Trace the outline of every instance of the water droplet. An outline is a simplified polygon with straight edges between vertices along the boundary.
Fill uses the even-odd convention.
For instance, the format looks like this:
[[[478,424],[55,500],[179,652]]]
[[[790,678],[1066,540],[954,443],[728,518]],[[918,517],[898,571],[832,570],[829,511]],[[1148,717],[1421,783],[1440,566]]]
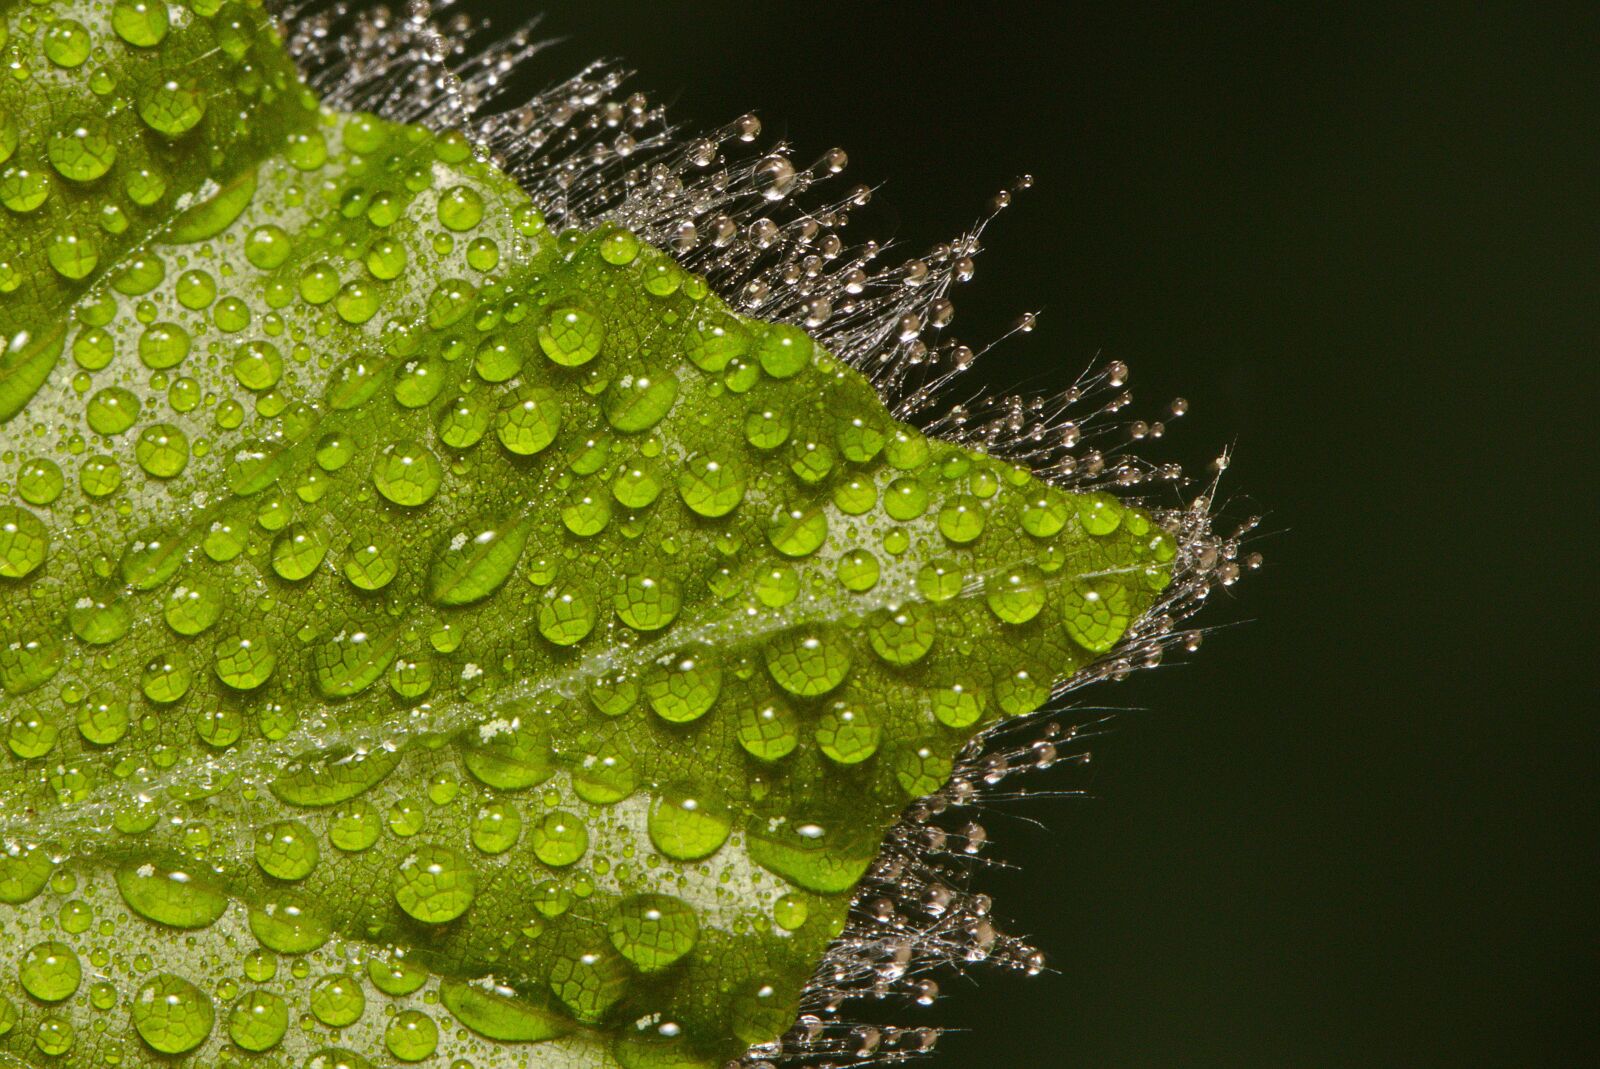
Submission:
[[[985,582],[987,604],[997,618],[1008,624],[1022,624],[1033,618],[1043,609],[1046,599],[1043,577],[1035,568],[1024,567],[1019,569],[1011,569],[988,577]]]
[[[385,498],[395,504],[407,507],[421,506],[431,500],[439,490],[443,480],[443,469],[437,457],[418,441],[398,441],[385,446],[374,462],[372,473],[374,485]]]
[[[877,503],[877,489],[871,479],[858,476],[840,483],[833,490],[833,503],[843,512],[849,515],[862,515],[870,511]]]
[[[674,723],[686,723],[697,719],[713,708],[722,686],[722,671],[707,650],[704,654],[684,656],[667,667],[658,666],[644,686],[644,693],[652,709],[664,720]]]
[[[773,1044],[795,1021],[799,1008],[793,996],[787,997],[780,992],[792,989],[785,985],[764,982],[757,979],[742,983],[730,998],[732,1032],[741,1042],[749,1044]],[[857,1049],[856,1056],[863,1057],[869,1052]]]
[[[141,98],[138,107],[140,117],[151,130],[169,137],[177,137],[194,128],[204,116],[206,104],[202,91],[194,85],[170,79],[154,84]]]
[[[814,552],[826,542],[828,530],[827,515],[823,508],[814,507],[807,509],[793,509],[776,513],[768,528],[768,538],[771,545],[781,553],[790,557],[804,557]]]
[[[47,155],[53,167],[63,177],[75,182],[90,182],[103,176],[114,164],[118,149],[105,122],[98,119],[86,119],[81,123],[56,131],[47,142]]]
[[[149,920],[175,928],[192,929],[207,927],[220,918],[227,908],[228,900],[225,894],[205,877],[185,869],[167,868],[150,861],[130,863],[117,871],[116,884],[123,899],[134,912]]]
[[[523,354],[520,347],[514,345],[503,336],[491,335],[481,341],[476,351],[473,364],[475,373],[486,382],[499,383],[514,379],[523,369]]]
[[[516,808],[502,803],[496,802],[484,806],[474,815],[471,827],[471,838],[475,847],[487,854],[494,855],[502,853],[514,846],[520,836],[521,819]]]
[[[19,470],[17,478],[17,489],[20,496],[28,503],[41,506],[52,504],[60,495],[64,487],[64,479],[60,466],[48,458],[35,457],[24,461]],[[10,506],[0,506],[0,562],[4,561],[5,553],[3,545],[6,534],[6,510]],[[4,564],[0,563],[0,574],[5,574]]]
[[[500,263],[500,249],[495,241],[486,237],[478,237],[468,243],[466,256],[467,262],[473,269],[482,272],[492,271]]]
[[[365,1009],[365,997],[358,980],[346,974],[336,973],[319,978],[312,986],[309,1003],[312,1014],[323,1024],[332,1028],[347,1027],[360,1019]]]
[[[102,600],[87,597],[80,600],[69,612],[69,622],[74,634],[82,641],[90,645],[109,645],[116,642],[126,634],[133,622],[133,612],[127,601],[117,598]]]
[[[391,749],[355,750],[335,747],[292,762],[270,785],[271,792],[279,799],[290,804],[313,808],[331,806],[356,798],[386,778],[401,762],[400,752]]]
[[[375,591],[387,586],[398,574],[400,561],[399,550],[387,535],[371,532],[354,535],[346,550],[342,567],[343,574],[351,584],[362,590]]]
[[[821,716],[815,731],[816,739],[824,755],[837,763],[847,765],[859,763],[876,754],[881,736],[881,730],[866,709],[835,703]]]
[[[996,699],[1003,712],[1015,716],[1033,712],[1051,697],[1051,688],[1048,675],[1044,673],[1035,674],[1026,669],[1019,669],[997,680],[994,687]]]
[[[546,448],[554,441],[562,422],[560,403],[554,392],[545,388],[531,385],[521,387],[506,397],[495,416],[494,423],[497,436],[508,451],[521,456],[534,455]]]
[[[841,555],[836,562],[835,569],[839,581],[845,588],[854,592],[864,592],[873,588],[878,582],[880,575],[880,568],[877,558],[869,552],[862,550],[851,550]]]
[[[86,409],[86,419],[92,430],[99,434],[113,436],[120,434],[130,428],[137,419],[140,409],[140,402],[132,392],[120,387],[105,387],[92,396]]]
[[[69,997],[77,991],[82,979],[82,969],[78,958],[70,947],[58,941],[48,941],[34,945],[24,953],[18,967],[18,978],[22,987],[33,997],[46,1002],[59,1002]]]
[[[1077,580],[1072,583],[1062,604],[1063,619],[1069,634],[1078,645],[1093,653],[1106,653],[1115,647],[1131,624],[1134,613],[1134,602],[1126,587],[1112,576]]]
[[[155,656],[147,662],[141,674],[140,681],[141,690],[147,699],[159,705],[172,704],[182,699],[188,692],[193,683],[193,674],[185,659],[175,654],[168,653]]]
[[[604,493],[591,489],[590,485],[580,483],[573,487],[561,512],[562,522],[569,531],[580,537],[591,537],[601,532],[609,522],[611,511],[609,500]]]
[[[746,843],[750,855],[758,864],[802,889],[823,894],[835,894],[850,890],[867,870],[877,855],[879,839],[876,833],[852,825],[838,826],[827,825],[792,813],[787,819],[776,823],[753,822]]]
[[[357,800],[335,810],[329,820],[328,829],[329,840],[337,848],[346,852],[361,852],[375,845],[382,831],[382,820],[374,805],[364,800]]]
[[[679,490],[684,502],[691,510],[707,518],[720,517],[734,510],[743,499],[746,488],[746,477],[743,465],[736,460],[718,460],[704,454],[697,454],[688,460],[679,479]]]
[[[759,760],[774,761],[788,755],[798,744],[800,731],[797,717],[787,706],[779,702],[768,702],[746,707],[740,711],[736,738],[744,750]]]
[[[313,912],[309,903],[299,897],[288,892],[275,892],[264,902],[250,907],[248,921],[252,933],[265,948],[286,954],[297,955],[316,950],[327,942],[330,932],[327,923]]]
[[[563,306],[551,310],[538,335],[540,347],[552,362],[565,367],[578,367],[588,362],[598,355],[604,344],[606,333],[604,321],[597,315],[581,307]]]
[[[292,243],[286,231],[274,224],[263,224],[253,229],[247,236],[244,243],[244,252],[247,260],[253,265],[263,270],[271,270],[279,266],[287,260],[292,250]]]
[[[0,204],[19,214],[35,210],[47,200],[51,192],[50,180],[45,173],[23,167],[13,166],[0,173]]]
[[[949,779],[953,765],[951,757],[937,740],[928,739],[901,743],[895,748],[891,763],[896,780],[908,797],[919,798],[929,795],[942,788]]]
[[[340,281],[337,269],[325,261],[316,261],[306,266],[299,275],[298,290],[303,300],[312,305],[321,305],[333,300],[339,291]]]
[[[555,767],[548,737],[544,732],[513,718],[510,722],[500,721],[476,731],[463,734],[460,739],[463,763],[473,776],[488,786],[503,791],[521,790],[543,783],[554,773]]]
[[[97,746],[108,746],[113,744],[125,734],[130,722],[126,700],[107,692],[95,692],[80,704],[75,715],[76,724],[81,735],[87,742]]]
[[[509,524],[481,524],[456,530],[434,558],[429,573],[429,597],[438,604],[450,606],[471,604],[490,596],[503,585],[513,572],[520,558],[532,529],[530,522],[516,522]]]
[[[652,428],[668,414],[676,400],[679,386],[678,379],[669,370],[663,370],[626,375],[615,380],[602,396],[602,410],[609,424],[619,432],[636,433]]]
[[[438,1040],[438,1029],[432,1018],[418,1010],[405,1010],[394,1017],[385,1032],[385,1044],[390,1053],[399,1060],[409,1062],[421,1061],[431,1056],[436,1051]]]
[[[437,215],[440,223],[449,229],[457,232],[469,230],[481,221],[483,210],[483,198],[476,190],[464,185],[457,185],[444,192],[438,200]]]
[[[938,519],[940,530],[949,541],[958,544],[967,544],[977,539],[984,530],[986,518],[985,510],[980,500],[970,495],[959,495],[949,501],[941,508]]]
[[[850,670],[851,658],[848,646],[843,640],[826,631],[812,630],[795,630],[784,634],[768,644],[765,655],[767,667],[775,682],[792,694],[809,697],[825,694],[840,685]]]
[[[249,390],[258,392],[270,389],[278,383],[283,373],[283,359],[277,347],[268,341],[254,340],[245,343],[237,348],[232,364],[233,373],[239,384]]]
[[[142,332],[138,344],[138,351],[142,364],[153,370],[162,370],[174,367],[181,363],[190,352],[191,338],[187,331],[177,323],[161,322],[153,324]]]
[[[1085,530],[1092,535],[1104,536],[1114,533],[1122,523],[1124,511],[1120,503],[1112,495],[1102,492],[1094,492],[1077,497],[1077,515]]]
[[[44,523],[29,511],[18,506],[0,505],[0,578],[21,579],[31,574],[43,564],[49,548],[49,535]],[[59,480],[60,474],[57,468],[54,477]],[[43,487],[48,487],[48,473]]]
[[[45,33],[43,47],[47,58],[56,65],[65,68],[77,67],[87,59],[91,48],[91,40],[88,30],[82,23],[70,18],[63,18],[57,20]]]
[[[405,857],[395,873],[394,886],[395,903],[414,919],[433,925],[450,922],[466,912],[478,892],[478,877],[469,861],[451,848],[428,845]]]
[[[358,325],[367,322],[376,314],[381,305],[381,290],[364,281],[354,280],[341,285],[335,296],[334,307],[340,318],[347,323]]]
[[[774,920],[784,931],[794,931],[802,927],[808,918],[809,908],[804,896],[787,894],[778,898],[773,907]]]
[[[244,630],[219,642],[214,651],[214,670],[218,679],[235,690],[246,691],[260,687],[270,678],[277,664],[277,654],[271,643],[261,634],[253,630]]]
[[[572,1022],[564,1016],[508,988],[493,986],[487,981],[446,981],[440,984],[440,1000],[462,1025],[487,1038],[503,1042],[541,1042],[560,1037],[572,1031]],[[452,1069],[468,1069],[465,1063],[457,1062]]]
[[[724,315],[716,315],[698,321],[692,326],[686,345],[686,356],[698,367],[705,371],[714,373],[723,371],[733,359],[743,356],[748,351],[750,340],[748,333],[737,319]]]
[[[594,805],[611,805],[629,796],[638,785],[634,754],[624,735],[615,735],[608,738],[592,752],[585,755],[571,773],[571,781],[574,791],[579,798]]]
[[[662,894],[640,894],[621,900],[607,921],[607,936],[616,950],[642,972],[655,972],[669,967],[691,951],[697,942],[699,926],[694,909],[679,898]]]
[[[261,828],[256,834],[254,856],[262,871],[275,878],[290,881],[302,880],[313,871],[319,858],[319,850],[312,832],[306,825],[298,821],[279,821]]]
[[[832,474],[836,463],[834,450],[824,443],[812,440],[798,440],[792,447],[792,458],[789,465],[791,471],[804,483],[813,485],[823,482]]]
[[[195,985],[174,974],[157,974],[142,984],[133,997],[131,1016],[135,1028],[143,1040],[155,1051],[165,1054],[183,1054],[200,1046],[210,1034],[214,1023],[214,1007],[209,997]]]
[[[374,985],[386,994],[396,997],[402,997],[418,990],[429,978],[429,972],[417,962],[404,956],[403,951],[387,958],[374,957],[368,961],[367,975]]]
[[[648,817],[648,831],[652,842],[661,853],[676,860],[693,861],[709,856],[721,848],[731,833],[732,813],[726,801],[710,790],[697,789],[687,784],[675,784],[664,789],[656,799]]]
[[[54,870],[48,851],[41,848],[24,846],[11,846],[0,850],[0,904],[17,905],[28,902],[40,893]]]
[[[313,575],[328,553],[328,537],[316,528],[291,523],[272,539],[272,569],[281,578],[296,583]]]
[[[550,867],[565,867],[581,859],[588,849],[589,837],[587,828],[581,819],[569,812],[555,810],[545,815],[533,828],[530,836],[534,853],[539,860]]]
[[[768,326],[757,347],[757,351],[761,367],[770,376],[781,379],[792,377],[808,367],[814,354],[814,344],[808,335],[801,329],[788,324],[773,324]]]
[[[130,45],[146,48],[157,46],[165,37],[169,27],[169,14],[164,0],[115,0],[111,14],[112,26],[117,35]]]
[[[240,1047],[253,1053],[270,1050],[283,1040],[288,1028],[288,1007],[283,998],[269,991],[253,990],[243,995],[230,1011],[228,1027],[229,1037]]]
[[[656,500],[663,488],[654,464],[644,462],[626,469],[617,476],[612,485],[612,496],[621,504],[630,509],[638,510],[648,507]]]
[[[633,262],[639,254],[641,245],[637,236],[630,230],[618,228],[609,232],[599,241],[599,250],[601,258],[611,265],[622,266]]]
[[[540,602],[537,614],[537,625],[541,634],[548,640],[560,646],[573,645],[585,638],[593,629],[597,621],[597,610],[593,601],[585,591],[573,585],[559,585],[550,588]]]
[[[1046,493],[1025,505],[1020,515],[1020,524],[1025,532],[1036,538],[1050,538],[1061,530],[1069,514],[1069,509],[1065,501],[1055,494]]]
[[[187,465],[190,454],[188,437],[175,425],[167,423],[157,423],[144,428],[138,437],[135,448],[136,459],[143,470],[153,478],[166,479],[177,477]]]
[[[76,1033],[70,1021],[51,1015],[40,1020],[35,1030],[34,1043],[40,1052],[52,1057],[59,1057],[71,1050],[76,1040]]]
[[[918,601],[879,611],[871,616],[867,625],[867,640],[872,646],[872,651],[889,664],[915,664],[927,655],[938,635],[931,608]]]
[[[212,276],[204,270],[192,269],[182,273],[176,282],[175,293],[180,304],[191,310],[200,310],[206,308],[216,299],[216,284]]]

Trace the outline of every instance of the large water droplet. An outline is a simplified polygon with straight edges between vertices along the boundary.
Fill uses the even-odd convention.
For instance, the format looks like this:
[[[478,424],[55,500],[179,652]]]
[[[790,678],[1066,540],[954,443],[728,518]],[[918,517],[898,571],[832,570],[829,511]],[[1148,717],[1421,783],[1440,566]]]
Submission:
[[[445,923],[460,917],[471,905],[478,889],[477,877],[469,860],[455,851],[441,846],[429,845],[420,848],[402,860],[394,876],[393,893],[395,900],[406,913],[418,921],[431,924]]]
[[[77,991],[82,979],[82,970],[78,957],[70,947],[60,941],[47,941],[33,946],[24,953],[18,967],[18,979],[22,987],[33,997],[46,1002],[60,1002]]]
[[[488,597],[501,587],[513,572],[532,530],[531,522],[485,523],[456,530],[434,558],[429,573],[429,597],[438,604],[450,606],[470,604]]]
[[[208,1037],[214,1024],[215,1010],[210,998],[197,986],[178,976],[166,973],[157,975],[143,983],[133,997],[131,1015],[134,1026],[141,1038],[155,1051],[165,1054],[183,1054],[200,1046]]]
[[[715,792],[696,788],[687,784],[675,784],[664,789],[652,805],[648,821],[648,831],[653,844],[666,856],[677,860],[694,861],[711,855],[721,847],[731,833],[732,817],[728,804]]]
[[[615,909],[607,922],[607,934],[613,946],[641,972],[655,972],[669,967],[690,952],[697,941],[699,925],[694,909],[681,899],[664,894],[641,894],[624,899]]]
[[[188,929],[207,927],[220,918],[227,908],[228,898],[205,874],[182,868],[168,868],[151,861],[130,863],[117,871],[116,884],[123,899],[134,912],[150,920],[173,927]]]
[[[11,579],[25,578],[41,566],[44,561],[49,547],[49,535],[44,523],[29,511],[18,506],[0,505],[0,577]]]

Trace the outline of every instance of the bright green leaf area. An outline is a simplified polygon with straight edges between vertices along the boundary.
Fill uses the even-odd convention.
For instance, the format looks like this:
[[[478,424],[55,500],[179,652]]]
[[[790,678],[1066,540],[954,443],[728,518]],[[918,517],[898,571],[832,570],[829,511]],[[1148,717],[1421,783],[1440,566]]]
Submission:
[[[1146,514],[1105,495],[1068,495],[1015,468],[893,423],[866,382],[795,328],[742,319],[667,256],[619,230],[553,234],[516,184],[473,154],[465,139],[318,108],[259,8],[216,0],[11,3],[0,38],[0,761],[0,1063],[38,1065],[611,1067],[714,1066],[789,1027],[803,985],[844,922],[850,894],[904,805],[947,781],[955,754],[983,727],[1037,708],[1062,681],[1112,648],[1168,581],[1175,544]]]

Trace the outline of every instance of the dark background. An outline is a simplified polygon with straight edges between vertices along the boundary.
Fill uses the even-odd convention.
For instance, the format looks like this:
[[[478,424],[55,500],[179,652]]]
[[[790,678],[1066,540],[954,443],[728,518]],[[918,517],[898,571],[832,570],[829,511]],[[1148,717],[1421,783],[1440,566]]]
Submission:
[[[547,30],[568,40],[536,61],[552,79],[599,55],[622,57],[682,124],[709,128],[753,108],[807,160],[836,143],[849,149],[854,180],[886,183],[856,237],[897,238],[910,253],[961,230],[999,187],[1030,171],[1039,185],[992,229],[976,280],[957,294],[958,334],[988,341],[1024,310],[1044,310],[1038,331],[1000,347],[976,373],[994,385],[1062,389],[1097,354],[1130,362],[1143,416],[1181,393],[1193,409],[1151,453],[1199,468],[1223,445],[1235,446],[1229,513],[1263,512],[1264,569],[1209,607],[1201,622],[1219,626],[1199,655],[1086,697],[1131,708],[1096,747],[1092,797],[1036,800],[986,816],[999,855],[1022,867],[981,877],[1002,916],[1051,952],[1053,975],[945,980],[952,997],[900,1019],[953,1026],[935,1066],[1442,1067],[1591,1065],[1596,1049],[1595,726],[1592,624],[1574,611],[1593,597],[1596,311],[1600,27],[1539,10],[1360,5],[1286,11],[1188,5],[1139,14],[1051,4],[545,2]]]

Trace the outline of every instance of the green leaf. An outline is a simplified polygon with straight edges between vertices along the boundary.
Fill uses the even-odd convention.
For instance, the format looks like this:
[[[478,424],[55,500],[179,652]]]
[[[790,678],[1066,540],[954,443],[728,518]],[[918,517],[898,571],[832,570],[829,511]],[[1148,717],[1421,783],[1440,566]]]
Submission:
[[[1111,650],[1169,582],[1175,542],[1144,513],[1103,494],[1069,495],[1016,468],[894,423],[865,381],[793,327],[742,319],[665,254],[618,230],[552,233],[517,184],[475,156],[465,138],[320,109],[257,7],[211,0],[5,4],[0,105],[0,486],[0,793],[0,1053],[24,1065],[234,1065],[715,1066],[784,1031],[882,838],[907,803],[944,785],[956,753],[986,726],[1037,709],[1054,688]]]

